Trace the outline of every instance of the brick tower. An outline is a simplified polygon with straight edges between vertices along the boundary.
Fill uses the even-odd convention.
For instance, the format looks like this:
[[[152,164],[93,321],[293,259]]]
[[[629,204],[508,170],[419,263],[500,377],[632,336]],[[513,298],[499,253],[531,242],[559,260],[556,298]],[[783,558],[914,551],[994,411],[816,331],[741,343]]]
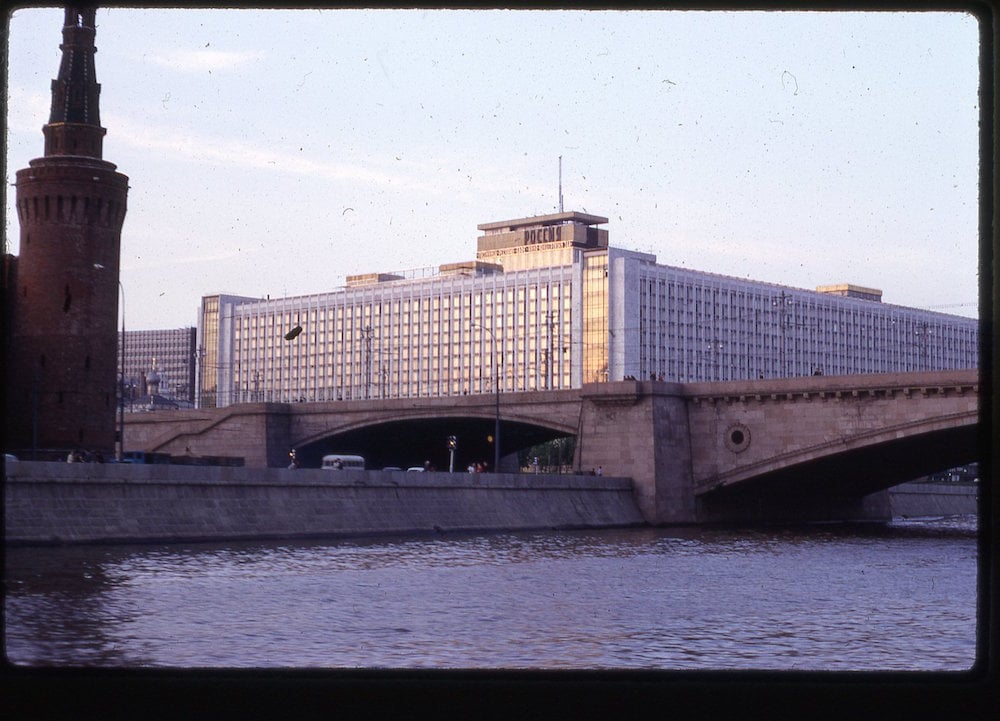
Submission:
[[[7,447],[21,450],[64,451],[77,448],[111,454],[115,448],[117,395],[117,319],[121,230],[126,210],[128,178],[101,157],[104,130],[99,119],[99,86],[95,73],[95,9],[69,5],[65,12],[59,72],[51,87],[52,101],[49,122],[43,127],[44,155],[16,173],[16,204],[20,226],[20,252],[11,291],[13,310],[11,342],[13,361],[6,387],[8,432]]]

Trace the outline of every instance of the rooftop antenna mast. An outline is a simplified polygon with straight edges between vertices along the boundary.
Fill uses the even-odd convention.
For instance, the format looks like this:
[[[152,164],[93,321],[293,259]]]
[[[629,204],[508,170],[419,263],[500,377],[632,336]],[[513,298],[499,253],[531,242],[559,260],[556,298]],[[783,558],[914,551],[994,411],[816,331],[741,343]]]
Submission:
[[[563,204],[562,181],[562,157],[560,154],[559,159],[559,188],[558,201],[559,213],[563,213]]]

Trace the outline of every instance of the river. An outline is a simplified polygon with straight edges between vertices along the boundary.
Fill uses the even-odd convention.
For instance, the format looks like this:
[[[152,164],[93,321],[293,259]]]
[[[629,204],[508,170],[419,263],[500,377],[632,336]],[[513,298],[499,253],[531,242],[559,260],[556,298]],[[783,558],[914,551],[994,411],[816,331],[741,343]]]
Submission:
[[[305,541],[7,548],[5,576],[5,651],[10,664],[33,667],[310,668],[448,669],[897,670],[962,671],[974,666],[976,650],[977,546],[974,517],[960,517],[876,525],[837,525],[788,528],[648,528],[590,531],[554,531]]]

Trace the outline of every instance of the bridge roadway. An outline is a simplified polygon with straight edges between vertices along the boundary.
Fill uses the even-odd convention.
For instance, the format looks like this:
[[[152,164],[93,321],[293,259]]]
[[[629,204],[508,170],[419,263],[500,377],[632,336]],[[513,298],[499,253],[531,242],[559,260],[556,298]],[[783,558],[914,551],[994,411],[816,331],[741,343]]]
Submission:
[[[501,449],[505,455],[551,438],[576,436],[574,468],[584,474],[600,467],[605,475],[633,478],[637,502],[648,522],[658,524],[745,520],[838,520],[879,516],[887,512],[884,489],[915,477],[978,460],[978,370],[809,377],[748,381],[684,384],[650,381],[626,381],[585,385],[582,389],[499,394]],[[225,408],[132,414],[126,417],[127,448],[178,454],[243,456],[249,466],[285,466],[293,446],[313,466],[325,452],[361,452],[372,467],[417,465],[428,459],[443,470],[448,464],[446,437],[458,436],[457,471],[473,460],[493,459],[491,440],[496,412],[496,395],[303,403],[244,404]],[[508,454],[500,470],[509,469],[517,460]]]

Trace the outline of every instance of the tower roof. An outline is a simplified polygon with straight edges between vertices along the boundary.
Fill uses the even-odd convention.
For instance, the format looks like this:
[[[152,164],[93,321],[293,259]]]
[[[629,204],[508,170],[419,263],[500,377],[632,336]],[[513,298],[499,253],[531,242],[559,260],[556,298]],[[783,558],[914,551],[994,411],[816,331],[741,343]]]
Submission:
[[[57,78],[51,82],[51,108],[48,124],[42,129],[45,136],[45,155],[72,155],[102,158],[102,138],[106,131],[101,127],[99,109],[100,86],[96,79],[95,59],[95,8],[69,4],[65,10],[65,17],[60,47],[62,55]]]

